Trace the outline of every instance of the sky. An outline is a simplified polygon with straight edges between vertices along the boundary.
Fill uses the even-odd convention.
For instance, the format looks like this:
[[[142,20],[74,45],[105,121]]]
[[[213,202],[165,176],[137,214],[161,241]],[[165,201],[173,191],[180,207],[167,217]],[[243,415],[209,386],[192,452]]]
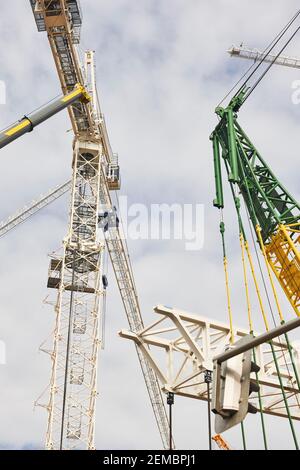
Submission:
[[[96,50],[98,88],[113,150],[119,154],[122,176],[121,196],[127,196],[130,204],[203,204],[205,209],[204,244],[199,251],[188,251],[183,240],[128,240],[131,259],[145,324],[154,320],[153,306],[161,304],[169,305],[223,321],[227,319],[218,211],[212,207],[214,183],[210,134],[217,122],[214,109],[249,66],[248,62],[231,59],[225,51],[233,44],[243,44],[263,49],[297,10],[298,2],[293,0],[259,1],[216,0],[212,2],[196,0],[82,0],[83,22],[81,48]],[[46,288],[49,259],[47,255],[60,247],[67,230],[68,200],[66,195],[0,241],[0,305],[1,319],[0,338],[6,344],[7,364],[0,366],[0,448],[44,448],[47,412],[32,405],[46,387],[50,377],[50,360],[37,349],[50,334],[54,324],[54,312],[43,301],[49,293]],[[96,447],[100,449],[155,449],[161,446],[133,346],[130,342],[119,338],[117,334],[127,323],[113,275],[109,268],[105,345],[99,360],[99,398],[96,419]],[[0,106],[0,128],[5,127],[59,94],[60,88],[46,35],[37,31],[28,0],[12,0],[1,5],[0,52],[0,79],[6,83],[7,101]],[[1,220],[71,177],[72,135],[67,112],[63,112],[1,151]],[[300,79],[298,70],[273,67],[240,112],[240,121],[261,153],[292,194],[299,199],[298,154],[298,131],[300,107],[292,103],[292,82]],[[204,403],[178,397],[174,409],[174,431],[177,447],[183,449],[207,449],[206,407]],[[231,268],[234,322],[246,328],[246,308],[241,309],[241,278],[236,221],[227,190],[225,218]],[[286,420],[266,418],[271,447],[289,449],[292,444]],[[262,440],[257,438],[256,423],[251,416],[245,424],[249,448],[262,448]],[[241,448],[240,433],[235,430],[227,434],[234,448]],[[287,54],[297,56],[300,44],[299,34],[286,50]],[[257,329],[262,326],[257,318]]]

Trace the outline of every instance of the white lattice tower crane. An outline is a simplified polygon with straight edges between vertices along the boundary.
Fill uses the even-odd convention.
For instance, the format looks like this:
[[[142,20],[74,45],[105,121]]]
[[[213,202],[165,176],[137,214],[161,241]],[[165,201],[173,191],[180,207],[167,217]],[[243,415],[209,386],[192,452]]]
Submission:
[[[292,68],[300,68],[300,59],[298,58],[282,55],[278,56],[278,58],[276,54],[269,53],[265,53],[253,48],[249,48],[241,45],[242,46],[233,46],[229,48],[227,52],[229,53],[231,57],[248,59],[257,62],[263,61],[268,63],[272,63]]]
[[[48,423],[46,445],[47,449],[94,449],[95,401],[97,393],[97,362],[100,343],[99,332],[101,321],[101,301],[106,286],[102,284],[102,260],[104,245],[100,240],[98,225],[101,206],[107,211],[114,211],[109,191],[119,189],[119,169],[117,159],[111,149],[105,123],[97,98],[94,57],[92,52],[86,53],[84,71],[81,66],[76,47],[80,40],[81,14],[78,0],[30,0],[38,30],[47,32],[63,93],[73,89],[76,83],[85,83],[92,98],[92,105],[79,102],[68,109],[75,137],[73,148],[73,169],[69,229],[63,244],[62,256],[54,256],[50,264],[48,287],[59,290],[55,304],[56,320],[54,335],[54,347],[51,352],[52,368],[50,387],[50,399],[46,407],[48,411]],[[131,330],[138,332],[144,328],[127,249],[117,224],[106,231],[105,239]],[[159,384],[155,373],[139,350],[137,352],[151,402],[164,447],[168,447],[169,435],[169,426]]]

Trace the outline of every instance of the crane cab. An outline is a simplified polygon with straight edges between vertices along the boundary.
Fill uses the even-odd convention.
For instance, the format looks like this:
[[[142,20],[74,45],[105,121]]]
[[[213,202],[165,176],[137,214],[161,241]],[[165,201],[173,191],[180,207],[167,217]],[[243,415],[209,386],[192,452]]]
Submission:
[[[30,2],[35,19],[38,31],[46,31],[49,29],[53,29],[65,31],[67,27],[67,22],[71,27],[71,39],[75,44],[79,44],[80,40],[80,32],[82,21],[82,16],[80,6],[78,0],[66,0],[65,3],[60,0],[46,0],[42,3],[41,0],[30,0]]]
[[[109,164],[107,166],[106,172],[106,176],[108,184],[109,189],[112,190],[119,190],[120,188],[120,168],[118,162],[118,155],[114,153],[113,158]]]

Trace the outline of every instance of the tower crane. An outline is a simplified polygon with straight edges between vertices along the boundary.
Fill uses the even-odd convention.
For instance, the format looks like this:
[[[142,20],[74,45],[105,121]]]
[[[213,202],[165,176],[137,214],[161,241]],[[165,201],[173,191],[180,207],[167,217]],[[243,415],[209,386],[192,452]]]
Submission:
[[[277,56],[276,54],[270,53],[265,53],[254,48],[250,48],[243,46],[236,46],[234,45],[227,50],[231,57],[238,58],[253,60],[254,62],[258,62],[262,61],[292,68],[300,68],[300,60],[299,58],[282,55]]]
[[[85,70],[80,63],[77,46],[80,42],[81,16],[78,0],[30,0],[38,31],[47,33],[63,93],[69,92],[76,83],[87,83],[87,88],[92,99],[90,104],[81,102],[68,108],[74,134],[72,190],[69,230],[64,242],[62,256],[54,256],[50,263],[48,287],[59,290],[55,306],[56,320],[53,344],[49,402],[46,406],[48,418],[46,449],[94,449],[95,409],[97,374],[97,362],[99,346],[98,332],[101,319],[101,297],[105,288],[102,284],[102,261],[104,247],[98,236],[99,232],[98,222],[102,207],[106,212],[114,211],[110,191],[120,189],[118,161],[111,148],[104,119],[97,98],[94,57],[92,51],[85,54]],[[130,327],[133,331],[139,331],[144,327],[127,248],[117,225],[105,231],[105,240]],[[138,356],[163,444],[167,449],[169,438],[169,424],[156,374],[138,350]]]

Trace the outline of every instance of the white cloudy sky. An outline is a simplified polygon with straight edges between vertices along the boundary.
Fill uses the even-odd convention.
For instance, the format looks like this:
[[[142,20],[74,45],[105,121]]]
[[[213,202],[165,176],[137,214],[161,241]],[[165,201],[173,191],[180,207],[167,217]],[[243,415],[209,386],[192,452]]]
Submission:
[[[205,245],[199,252],[187,252],[183,242],[149,241],[128,241],[145,322],[153,320],[152,306],[161,302],[225,321],[226,315],[220,243],[218,229],[219,217],[211,202],[214,196],[211,147],[208,137],[216,122],[214,108],[247,67],[247,63],[231,60],[226,53],[228,46],[242,41],[250,46],[263,48],[297,10],[297,0],[241,0],[139,0],[81,0],[85,23],[82,32],[82,49],[95,49],[102,108],[105,114],[114,151],[119,153],[122,172],[122,195],[127,195],[131,203],[201,203],[205,205]],[[1,321],[0,337],[7,345],[7,364],[0,367],[0,448],[43,447],[47,414],[41,409],[33,410],[33,403],[47,383],[50,375],[50,361],[38,351],[38,345],[50,334],[55,315],[41,302],[47,294],[48,253],[59,247],[67,226],[67,198],[65,197],[1,240],[0,291]],[[160,448],[160,443],[135,355],[133,345],[119,338],[116,331],[127,326],[119,295],[110,270],[106,328],[106,346],[100,361],[100,399],[97,410],[97,448]],[[37,32],[28,0],[12,0],[1,4],[0,53],[0,77],[7,85],[7,105],[0,105],[0,124],[2,128],[58,94],[59,84],[46,36]],[[72,140],[68,115],[64,112],[17,142],[2,150],[0,185],[2,193],[1,220],[35,197],[69,178]],[[241,111],[240,120],[262,153],[294,195],[299,196],[297,168],[300,108],[291,103],[291,83],[300,77],[296,70],[274,68]],[[205,404],[178,398],[176,402],[174,430],[178,448],[207,448],[206,410]],[[227,209],[228,238],[232,260],[235,323],[246,327],[246,312],[239,294],[241,284],[237,253],[235,218],[232,211]],[[288,427],[278,419],[267,420],[271,448],[290,448],[292,444]],[[248,418],[246,430],[250,448],[262,448],[261,440],[257,438],[256,422]],[[241,448],[239,432],[234,431],[227,435],[233,446]],[[289,47],[288,53],[300,56],[299,37]]]

